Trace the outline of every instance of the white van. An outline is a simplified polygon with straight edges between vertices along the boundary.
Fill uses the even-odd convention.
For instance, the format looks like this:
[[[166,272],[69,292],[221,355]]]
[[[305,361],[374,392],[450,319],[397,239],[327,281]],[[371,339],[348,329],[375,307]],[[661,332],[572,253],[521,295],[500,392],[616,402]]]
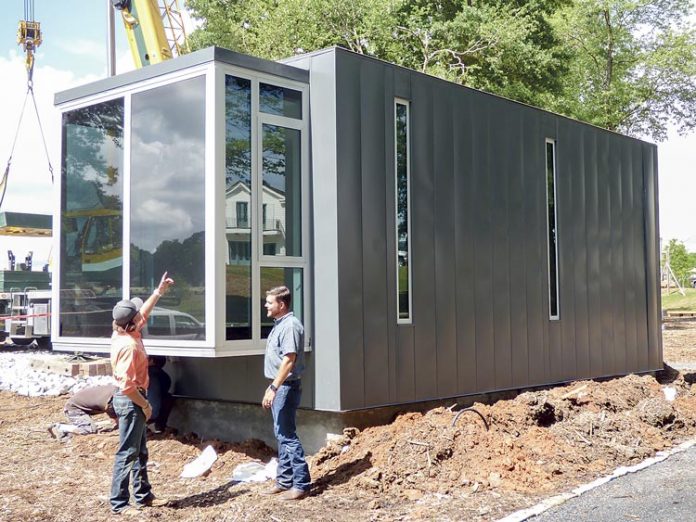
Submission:
[[[159,307],[155,307],[152,311],[148,319],[147,325],[143,331],[144,338],[155,338],[185,340],[196,340],[205,339],[205,325],[191,315],[183,312]]]

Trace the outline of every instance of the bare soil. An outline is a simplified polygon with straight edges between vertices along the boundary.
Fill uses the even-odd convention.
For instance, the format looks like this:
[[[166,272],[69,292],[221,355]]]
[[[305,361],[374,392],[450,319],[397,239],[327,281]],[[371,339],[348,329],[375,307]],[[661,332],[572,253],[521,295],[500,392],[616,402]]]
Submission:
[[[137,519],[166,521],[283,520],[493,520],[603,475],[620,466],[634,464],[696,435],[696,373],[666,369],[657,375],[630,376],[602,381],[579,381],[566,385],[521,394],[512,400],[499,401],[491,405],[475,404],[472,410],[458,412],[445,408],[401,415],[392,424],[363,430],[346,429],[341,439],[330,444],[309,459],[315,487],[311,496],[290,506],[278,499],[259,495],[269,484],[231,483],[232,470],[239,464],[256,460],[266,462],[275,452],[257,440],[232,444],[167,433],[149,438],[150,476],[155,494],[168,500],[167,506],[142,510]],[[0,521],[104,521],[119,518],[110,514],[107,500],[117,433],[75,437],[65,444],[52,440],[45,429],[50,423],[63,420],[62,408],[66,398],[28,398],[0,391]],[[696,321],[668,322],[663,332],[665,360],[685,368],[696,367]],[[212,444],[220,457],[206,476],[194,479],[179,479],[183,465],[193,460],[207,444]],[[677,399],[667,402],[663,389],[668,386],[677,389]]]

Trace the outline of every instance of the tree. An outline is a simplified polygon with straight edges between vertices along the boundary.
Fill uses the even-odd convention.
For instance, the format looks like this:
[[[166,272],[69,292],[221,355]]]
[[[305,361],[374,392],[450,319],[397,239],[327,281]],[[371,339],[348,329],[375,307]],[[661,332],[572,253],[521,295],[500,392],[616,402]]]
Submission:
[[[663,265],[665,265],[668,261],[672,271],[680,284],[685,285],[689,275],[690,270],[694,267],[690,256],[686,249],[684,243],[675,239],[671,239],[663,252]]]
[[[575,0],[555,13],[553,22],[558,34],[565,36],[565,46],[570,57],[569,73],[563,78],[564,94],[550,104],[551,109],[605,128],[635,136],[648,137],[659,141],[666,138],[668,125],[673,124],[684,134],[696,126],[696,36],[688,21],[693,9],[692,0]]]
[[[483,89],[521,101],[543,105],[546,96],[559,94],[564,70],[564,53],[547,18],[562,0],[483,1],[479,0],[249,0],[189,0],[188,4],[196,17],[204,20],[203,27],[192,35],[193,48],[199,48],[214,44],[268,59],[276,59],[336,45],[473,87]]]
[[[194,15],[203,20],[203,26],[191,36],[195,49],[214,44],[272,60],[335,45],[466,85],[547,109],[615,131],[660,140],[666,138],[667,128],[673,124],[682,134],[696,128],[696,33],[690,24],[694,0],[244,0],[188,0]]]

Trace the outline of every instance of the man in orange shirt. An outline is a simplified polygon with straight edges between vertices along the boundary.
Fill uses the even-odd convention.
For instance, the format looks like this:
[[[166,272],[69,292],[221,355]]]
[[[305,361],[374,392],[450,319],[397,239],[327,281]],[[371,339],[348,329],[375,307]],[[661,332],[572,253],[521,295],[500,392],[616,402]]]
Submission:
[[[113,370],[113,376],[120,389],[114,395],[112,404],[119,422],[119,444],[114,463],[110,499],[111,511],[117,515],[129,509],[129,479],[132,471],[133,479],[133,495],[137,507],[152,506],[155,498],[148,479],[147,470],[148,451],[146,445],[146,423],[152,414],[152,409],[146,398],[146,391],[148,387],[148,358],[142,342],[141,330],[146,325],[148,317],[158,300],[174,282],[165,272],[162,277],[158,287],[144,303],[138,298],[119,301],[113,309],[113,332],[111,342],[111,363]]]

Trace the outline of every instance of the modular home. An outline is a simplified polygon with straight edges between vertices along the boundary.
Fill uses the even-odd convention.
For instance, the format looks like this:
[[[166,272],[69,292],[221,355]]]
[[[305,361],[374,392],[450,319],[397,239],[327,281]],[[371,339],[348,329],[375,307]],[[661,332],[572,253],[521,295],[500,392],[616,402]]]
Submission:
[[[210,47],[176,59],[58,93],[54,100],[62,115],[60,200],[56,204],[53,347],[65,351],[108,352],[112,306],[123,297],[148,296],[166,269],[177,282],[152,316],[145,347],[150,353],[170,356],[170,363],[182,426],[214,417],[207,433],[244,435],[246,420],[224,423],[236,411],[251,419],[267,384],[263,376],[263,343],[272,325],[262,308],[266,289],[285,283],[293,292],[293,310],[305,324],[308,368],[303,383],[303,414],[337,421],[351,413],[576,380],[658,370],[662,367],[657,221],[657,146],[335,47],[277,63]]]

